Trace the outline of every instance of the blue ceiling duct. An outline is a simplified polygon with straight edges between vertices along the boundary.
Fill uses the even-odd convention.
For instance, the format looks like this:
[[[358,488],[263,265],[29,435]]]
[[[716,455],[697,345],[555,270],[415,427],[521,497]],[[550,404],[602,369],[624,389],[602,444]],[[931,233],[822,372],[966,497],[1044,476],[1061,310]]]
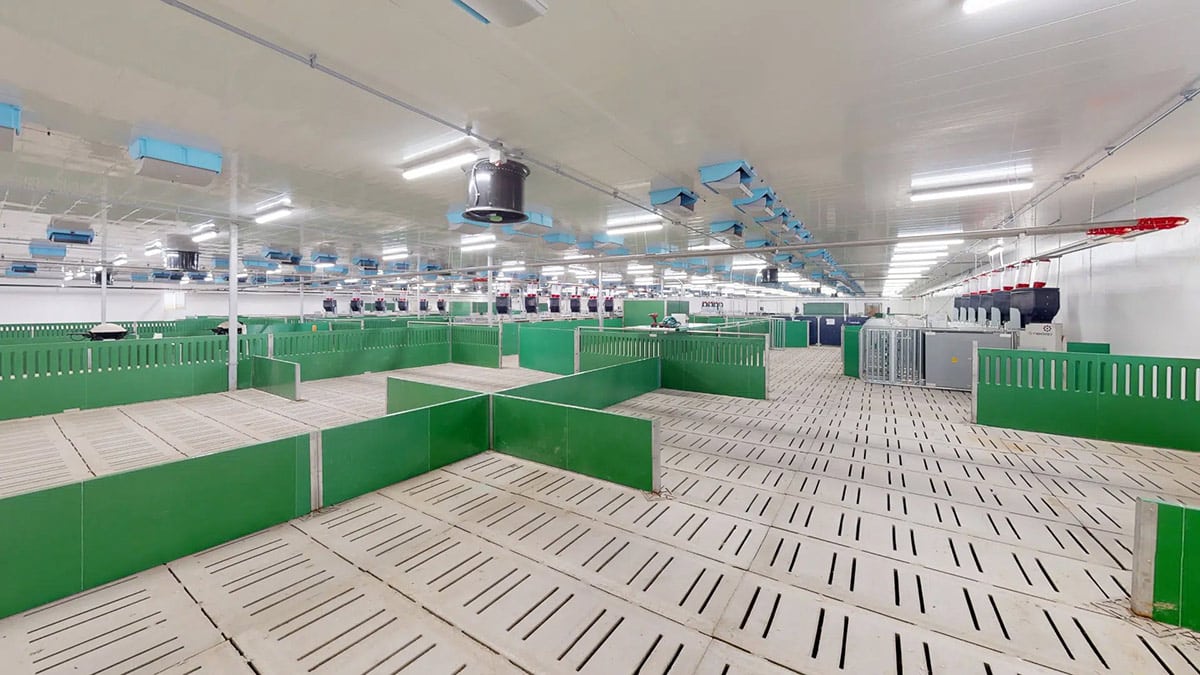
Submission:
[[[90,225],[87,221],[64,218],[53,218],[47,228],[47,239],[52,242],[67,244],[76,244],[87,245],[93,242],[95,234]]]
[[[694,212],[695,205],[699,198],[696,193],[684,187],[674,187],[650,192],[650,201],[652,206],[662,207],[671,210],[681,212]]]
[[[720,234],[727,233],[739,237],[743,236],[744,226],[740,221],[734,220],[723,220],[710,223],[710,234]]]
[[[37,264],[31,263],[12,263],[4,275],[10,277],[32,277],[38,270]]]
[[[750,196],[733,200],[732,205],[741,212],[760,212],[774,216],[774,208],[778,200],[772,188],[768,186],[753,190]]]
[[[737,190],[745,196],[751,196],[750,186],[756,176],[753,168],[744,160],[733,160],[699,167],[700,180],[707,188],[716,193],[729,190]]]
[[[61,244],[45,240],[31,240],[29,243],[29,252],[31,257],[62,260],[66,256],[67,248],[65,244]]]

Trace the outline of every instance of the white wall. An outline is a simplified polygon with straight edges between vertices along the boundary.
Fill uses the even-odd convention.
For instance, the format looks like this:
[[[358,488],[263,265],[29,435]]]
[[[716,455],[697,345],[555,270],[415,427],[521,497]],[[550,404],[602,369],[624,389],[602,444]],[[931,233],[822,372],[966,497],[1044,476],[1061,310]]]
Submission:
[[[1062,288],[1062,309],[1056,321],[1064,323],[1068,339],[1111,343],[1113,353],[1157,356],[1200,357],[1200,238],[1200,176],[1138,200],[1136,215],[1131,207],[1104,215],[1096,220],[1109,220],[1139,216],[1183,216],[1191,219],[1191,223],[1174,230],[1147,234],[1127,242],[1110,244],[1062,258],[1051,270],[1050,284]]]

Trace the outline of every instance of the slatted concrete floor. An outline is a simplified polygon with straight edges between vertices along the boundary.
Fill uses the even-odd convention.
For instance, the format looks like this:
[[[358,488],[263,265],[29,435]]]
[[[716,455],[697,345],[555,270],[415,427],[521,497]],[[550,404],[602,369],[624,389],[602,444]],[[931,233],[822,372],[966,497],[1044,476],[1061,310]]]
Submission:
[[[385,415],[386,377],[395,376],[481,391],[493,391],[551,378],[549,374],[509,367],[500,370],[450,364],[301,383],[301,401],[293,402],[254,389],[82,411],[0,422],[0,498],[97,476],[235,448]]]
[[[12,672],[246,672],[275,673],[896,673],[1200,673],[1200,648],[1193,633],[1131,618],[1127,613],[1133,499],[1146,494],[1187,503],[1198,499],[1200,463],[1185,453],[979,427],[966,422],[970,401],[962,394],[871,386],[840,377],[837,351],[814,349],[772,355],[773,401],[760,402],[662,390],[625,403],[616,409],[659,421],[666,495],[658,497],[490,453],[0,623],[0,662],[17,664]]]

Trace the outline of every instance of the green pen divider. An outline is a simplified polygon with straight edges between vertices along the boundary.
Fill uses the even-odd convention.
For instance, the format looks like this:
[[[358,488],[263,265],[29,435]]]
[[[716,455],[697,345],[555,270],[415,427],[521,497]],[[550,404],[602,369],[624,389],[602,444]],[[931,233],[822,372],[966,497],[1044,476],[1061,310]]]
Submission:
[[[505,390],[501,394],[540,401],[546,401],[593,409],[602,409],[658,389],[661,384],[659,359],[649,358],[604,367],[546,381]]]
[[[496,325],[489,326],[485,325],[455,324],[449,325],[451,362],[455,363],[495,368],[501,368],[500,327]]]
[[[405,480],[485,451],[489,445],[489,396],[483,394],[388,415],[384,417],[321,431],[321,456],[323,491],[322,506],[332,505]]]
[[[557,327],[559,322],[554,322],[551,327],[544,327],[539,324],[519,324],[519,363],[520,367],[563,375],[569,375],[575,373],[575,330]]]
[[[6,524],[0,531],[0,573],[7,581],[0,586],[0,616],[7,616],[118,579],[306,514],[310,507],[309,434],[305,434],[270,442],[96,478],[68,485],[0,499],[0,517]]]
[[[494,420],[492,448],[497,452],[646,491],[659,491],[660,465],[653,423],[649,420],[553,402],[528,399],[506,393],[492,395]]]

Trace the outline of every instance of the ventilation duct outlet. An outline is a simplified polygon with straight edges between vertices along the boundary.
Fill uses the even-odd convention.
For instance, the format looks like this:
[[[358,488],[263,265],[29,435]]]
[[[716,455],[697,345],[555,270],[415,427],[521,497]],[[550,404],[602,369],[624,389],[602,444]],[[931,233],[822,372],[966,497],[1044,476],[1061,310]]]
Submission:
[[[195,271],[199,269],[199,249],[189,236],[179,235],[170,235],[163,241],[163,265],[167,270]]]
[[[136,161],[135,174],[142,176],[178,183],[197,186],[209,186],[221,171],[222,165],[222,156],[217,153],[146,137],[141,137],[134,140],[129,147],[130,156]]]
[[[524,209],[524,184],[531,171],[523,164],[509,159],[497,164],[486,158],[475,163],[469,176],[467,206],[462,215],[467,220],[481,223],[498,224],[509,224],[527,221],[528,217]]]
[[[522,25],[542,16],[547,12],[548,8],[544,0],[450,0],[456,5],[482,23],[487,24],[495,24],[505,27],[514,27]]]

